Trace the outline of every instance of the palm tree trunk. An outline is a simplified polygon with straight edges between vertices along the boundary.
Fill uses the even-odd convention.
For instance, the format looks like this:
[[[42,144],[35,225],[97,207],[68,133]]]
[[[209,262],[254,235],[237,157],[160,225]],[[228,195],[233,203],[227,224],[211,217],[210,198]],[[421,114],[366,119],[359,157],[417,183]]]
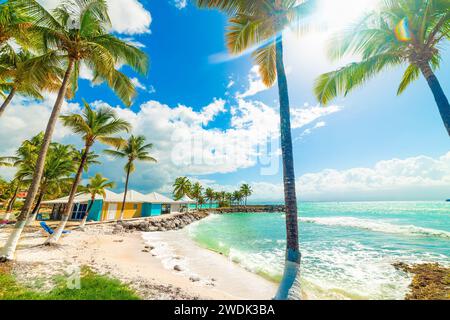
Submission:
[[[81,223],[80,224],[79,228],[82,229],[85,227],[87,220],[88,217],[92,208],[93,204],[95,200],[95,195],[93,195],[91,199],[91,203],[90,203],[88,208],[83,218]]]
[[[42,189],[38,197],[38,199],[32,212],[28,220],[27,221],[27,225],[29,225],[34,222],[39,211],[42,200],[45,194],[45,189],[46,188]]]
[[[2,116],[5,111],[7,107],[10,103],[14,96],[16,92],[16,89],[14,88],[12,88],[9,94],[5,100],[0,107],[0,117]]]
[[[301,255],[299,249],[297,206],[294,164],[292,138],[291,134],[290,107],[287,79],[284,66],[283,49],[283,37],[281,33],[277,38],[276,43],[276,62],[279,94],[280,106],[281,141],[283,165],[284,191],[286,210],[286,226],[287,242],[284,274],[277,293],[275,299],[279,300],[296,299],[300,299],[300,280],[299,282]]]
[[[70,60],[59,92],[48,123],[39,155],[37,160],[32,182],[28,191],[28,193],[21,211],[18,217],[12,233],[11,233],[5,246],[0,254],[0,261],[5,261],[12,260],[18,243],[23,230],[26,224],[26,220],[30,212],[31,207],[34,201],[40,185],[44,169],[46,156],[50,145],[55,127],[62,107],[69,83],[70,78],[74,67],[74,61]]]
[[[424,63],[419,65],[420,70],[426,79],[431,90],[433,94],[439,110],[442,119],[447,132],[450,137],[450,107],[449,102],[437,78],[428,63]]]
[[[17,195],[20,189],[21,183],[21,181],[18,181],[17,184],[16,188],[13,195],[8,204],[6,212],[7,212],[7,214],[12,212],[15,202],[17,198]]]
[[[127,169],[126,182],[125,187],[124,196],[122,204],[121,212],[120,217],[120,221],[124,220],[123,219],[125,207],[126,202],[126,198],[128,189],[129,178],[130,172],[130,164],[129,164]]]
[[[50,245],[57,243],[62,235],[67,223],[70,218],[73,209],[74,199],[77,193],[77,190],[79,186],[89,152],[91,145],[86,145],[83,153],[81,159],[69,196],[69,199],[67,205],[64,210],[61,221],[54,233],[46,240],[45,244]]]

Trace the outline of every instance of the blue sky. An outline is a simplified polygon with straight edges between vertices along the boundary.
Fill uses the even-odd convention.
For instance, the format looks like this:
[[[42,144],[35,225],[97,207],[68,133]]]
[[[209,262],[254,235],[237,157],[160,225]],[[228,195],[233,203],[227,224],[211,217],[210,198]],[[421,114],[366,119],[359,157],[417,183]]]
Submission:
[[[131,187],[140,191],[153,191],[170,192],[170,184],[176,176],[186,175],[216,188],[231,189],[243,182],[251,183],[255,192],[254,199],[269,200],[281,199],[281,166],[269,175],[262,174],[260,160],[250,161],[247,155],[238,151],[240,160],[230,164],[229,155],[214,165],[180,164],[172,158],[187,151],[172,141],[180,127],[182,136],[194,132],[204,136],[207,145],[235,145],[241,139],[267,138],[276,145],[278,133],[271,129],[277,127],[277,92],[276,87],[262,90],[260,80],[249,56],[218,62],[216,57],[226,52],[225,37],[226,17],[217,11],[199,10],[191,2],[175,1],[124,0],[118,8],[118,1],[110,0],[111,16],[127,15],[127,21],[115,26],[116,34],[122,38],[139,43],[152,60],[148,77],[137,76],[125,68],[126,73],[138,79],[139,93],[130,111],[124,110],[120,102],[106,86],[92,86],[89,80],[82,80],[76,99],[67,105],[65,111],[79,112],[82,97],[95,106],[106,105],[116,108],[119,113],[136,125],[136,133],[145,135],[155,146],[155,153],[161,160],[158,165],[140,164],[131,182]],[[444,128],[431,93],[426,83],[422,78],[416,82],[400,97],[395,96],[403,68],[391,70],[380,75],[346,97],[337,99],[329,108],[319,107],[312,93],[313,80],[320,74],[338,67],[340,63],[331,63],[326,56],[324,46],[328,34],[321,32],[311,34],[299,39],[288,30],[285,34],[285,56],[293,114],[295,166],[299,182],[300,197],[305,200],[388,200],[439,199],[450,196],[450,140]],[[0,138],[7,142],[0,149],[0,154],[13,152],[19,140],[43,129],[46,112],[42,112],[43,120],[27,122],[26,130],[14,125],[0,127]],[[21,120],[22,111],[49,110],[54,97],[50,96],[44,102],[28,101],[19,98],[4,117],[10,117],[9,125]],[[122,162],[105,158],[104,165],[94,167],[86,177],[99,171],[119,184],[118,189],[123,188]],[[341,25],[348,18],[356,17],[355,0],[344,0],[338,19],[329,18],[330,26]],[[450,75],[447,67],[450,60],[449,44],[445,43],[442,68],[437,74],[445,92],[450,93]],[[81,145],[78,139],[59,126],[55,140]],[[336,17],[336,7],[322,11],[322,17]],[[0,175],[11,176],[12,170],[2,169]],[[53,5],[57,0],[41,1],[47,5]],[[17,139],[8,140],[12,132]],[[251,142],[250,150],[258,145]],[[105,147],[97,146],[99,152]]]

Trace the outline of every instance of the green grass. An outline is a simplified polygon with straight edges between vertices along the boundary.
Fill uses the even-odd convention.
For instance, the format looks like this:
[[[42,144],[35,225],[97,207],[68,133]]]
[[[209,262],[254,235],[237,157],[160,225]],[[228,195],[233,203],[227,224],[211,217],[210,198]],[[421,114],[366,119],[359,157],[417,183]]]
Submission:
[[[19,284],[9,272],[0,272],[0,300],[140,300],[139,296],[132,290],[118,280],[96,274],[86,267],[83,267],[81,273],[80,289],[68,289],[66,283],[66,279],[61,276],[55,279],[57,284],[55,288],[49,292],[40,292],[34,289],[31,289]]]

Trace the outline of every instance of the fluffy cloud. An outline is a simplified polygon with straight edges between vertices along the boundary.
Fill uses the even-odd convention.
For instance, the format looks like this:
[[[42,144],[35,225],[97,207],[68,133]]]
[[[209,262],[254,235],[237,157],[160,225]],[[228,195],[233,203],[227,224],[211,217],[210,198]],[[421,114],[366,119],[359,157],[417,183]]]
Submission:
[[[181,10],[182,9],[186,8],[187,6],[187,0],[174,0],[174,4],[176,8]]]
[[[256,65],[252,67],[248,76],[248,82],[249,80],[248,88],[245,92],[241,93],[236,93],[236,98],[241,99],[253,96],[263,91],[268,89],[263,82],[259,72],[259,66]]]
[[[139,0],[107,0],[108,4],[110,18],[112,23],[113,31],[123,34],[130,34],[128,35],[146,33],[150,32],[150,27],[152,20],[150,12],[146,10]],[[49,10],[55,7],[62,1],[58,0],[37,0]]]
[[[300,200],[328,200],[332,201],[359,200],[442,200],[449,197],[450,183],[450,152],[447,153],[437,158],[422,156],[400,159],[394,159],[381,161],[369,168],[353,168],[345,170],[328,169],[315,173],[304,174],[297,179],[297,187]],[[262,182],[252,184],[255,191],[254,199],[279,200],[283,197],[283,184],[274,184]]]

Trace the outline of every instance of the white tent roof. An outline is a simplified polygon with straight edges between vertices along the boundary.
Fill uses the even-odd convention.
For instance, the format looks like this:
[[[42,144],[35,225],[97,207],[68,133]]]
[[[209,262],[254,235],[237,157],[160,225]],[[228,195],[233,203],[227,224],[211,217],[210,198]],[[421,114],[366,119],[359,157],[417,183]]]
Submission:
[[[172,203],[175,201],[161,194],[154,192],[146,195],[147,202],[150,203],[160,203],[165,204]]]
[[[176,203],[185,204],[196,204],[196,201],[192,199],[186,195],[184,197],[177,201],[176,202]]]

